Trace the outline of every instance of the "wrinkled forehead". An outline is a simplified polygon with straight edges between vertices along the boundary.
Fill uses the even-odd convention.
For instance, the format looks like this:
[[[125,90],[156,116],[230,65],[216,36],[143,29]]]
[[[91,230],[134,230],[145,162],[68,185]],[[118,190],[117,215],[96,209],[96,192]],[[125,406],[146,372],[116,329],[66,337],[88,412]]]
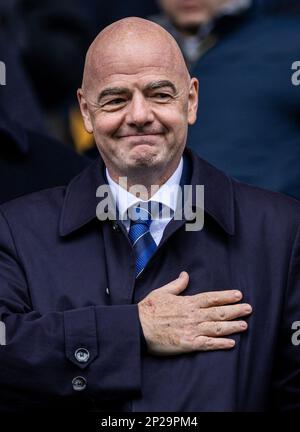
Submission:
[[[113,81],[124,80],[130,82],[135,79],[144,80],[151,79],[151,76],[156,79],[169,79],[179,84],[187,83],[188,73],[183,59],[181,53],[177,51],[176,47],[164,40],[144,38],[138,40],[127,35],[125,39],[110,41],[106,44],[101,43],[95,49],[91,51],[85,65],[84,82],[86,92],[98,89],[100,86],[109,84]]]

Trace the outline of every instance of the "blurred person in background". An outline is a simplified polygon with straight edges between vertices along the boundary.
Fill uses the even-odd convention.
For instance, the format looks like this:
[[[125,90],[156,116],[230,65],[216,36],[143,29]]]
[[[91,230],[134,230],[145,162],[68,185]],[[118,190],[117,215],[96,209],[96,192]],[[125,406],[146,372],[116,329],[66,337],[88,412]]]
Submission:
[[[84,2],[80,0],[15,0],[14,15],[14,26],[17,31],[18,43],[23,64],[28,75],[42,110],[44,119],[51,133],[66,144],[72,146],[73,142],[70,127],[72,122],[73,108],[77,102],[73,96],[75,90],[80,82],[83,64],[82,58],[93,36],[93,20],[90,13],[86,9]]]
[[[7,201],[22,195],[42,189],[66,184],[73,177],[81,171],[89,161],[78,155],[71,149],[67,148],[56,140],[50,137],[51,133],[46,124],[40,105],[26,73],[23,64],[20,49],[16,40],[14,20],[12,12],[15,5],[12,1],[0,4],[0,59],[5,66],[5,79],[0,88],[0,203]]]
[[[251,184],[288,194],[296,198],[300,199],[300,98],[298,89],[291,84],[291,67],[294,61],[299,60],[300,37],[299,32],[300,16],[288,13],[296,3],[291,0],[284,2],[280,0],[264,1],[234,0],[158,0],[162,13],[150,18],[160,24],[175,37],[182,50],[190,70],[200,81],[200,98],[197,123],[191,130],[189,145],[207,160],[233,177]]]
[[[181,48],[188,66],[190,70],[202,55],[216,43],[215,31],[220,19],[225,18],[238,16],[248,9],[252,0],[158,0],[162,13],[149,17],[154,21],[161,25],[172,34]]]

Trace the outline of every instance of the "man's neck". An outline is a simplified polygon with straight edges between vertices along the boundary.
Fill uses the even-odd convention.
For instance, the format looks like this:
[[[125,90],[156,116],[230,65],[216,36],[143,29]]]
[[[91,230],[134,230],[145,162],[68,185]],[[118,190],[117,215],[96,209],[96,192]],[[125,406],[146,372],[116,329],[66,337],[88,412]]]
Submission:
[[[140,198],[145,201],[149,200],[165,183],[169,181],[172,176],[176,175],[176,171],[179,169],[181,158],[175,163],[173,168],[167,171],[162,172],[160,175],[156,174],[157,175],[149,174],[146,178],[144,172],[143,175],[133,175],[129,176],[123,175],[118,175],[114,173],[107,169],[107,173],[109,177],[113,181],[128,192],[138,191]]]

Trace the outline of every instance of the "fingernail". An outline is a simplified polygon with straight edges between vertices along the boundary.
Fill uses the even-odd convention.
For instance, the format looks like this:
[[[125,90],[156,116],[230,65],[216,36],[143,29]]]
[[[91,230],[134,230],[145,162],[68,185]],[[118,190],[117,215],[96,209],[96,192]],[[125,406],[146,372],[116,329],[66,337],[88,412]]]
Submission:
[[[234,340],[231,340],[230,339],[229,344],[232,348],[235,344],[235,341]]]
[[[247,328],[247,323],[245,322],[241,322],[240,325],[241,328]]]
[[[240,291],[235,291],[234,296],[239,299],[239,297],[240,299],[242,295]]]
[[[250,305],[246,305],[248,306],[245,306],[245,312],[249,313],[252,312],[252,307]]]

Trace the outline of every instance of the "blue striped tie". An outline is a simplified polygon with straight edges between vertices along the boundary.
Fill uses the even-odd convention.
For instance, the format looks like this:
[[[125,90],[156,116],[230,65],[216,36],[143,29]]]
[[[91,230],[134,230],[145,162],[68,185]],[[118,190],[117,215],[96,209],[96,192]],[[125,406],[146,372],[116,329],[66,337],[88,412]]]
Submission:
[[[150,206],[150,202],[148,203],[139,203],[134,206],[130,209],[131,216],[131,223],[129,231],[129,237],[133,247],[135,255],[136,261],[136,277],[138,277],[141,273],[156,250],[157,246],[150,232],[150,226],[152,221],[151,217]]]

